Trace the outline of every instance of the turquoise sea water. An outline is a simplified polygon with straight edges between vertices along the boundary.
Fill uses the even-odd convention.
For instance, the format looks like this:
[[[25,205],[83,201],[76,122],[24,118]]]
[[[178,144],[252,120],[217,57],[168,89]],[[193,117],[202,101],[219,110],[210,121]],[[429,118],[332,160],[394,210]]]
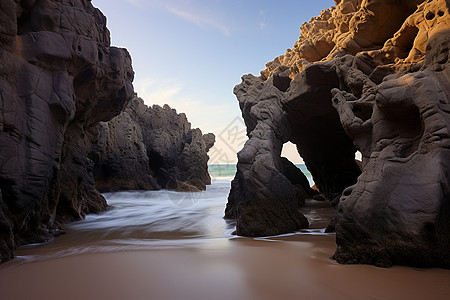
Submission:
[[[211,177],[212,178],[234,178],[236,171],[236,165],[234,164],[211,164],[209,165],[208,166],[208,170]]]
[[[209,165],[208,166],[208,170],[212,179],[227,178],[231,179],[235,177],[234,176],[236,172],[236,165],[234,164],[211,164]],[[314,183],[312,177],[310,173],[304,164],[296,164],[296,165],[305,175],[309,181],[311,186],[315,184]]]

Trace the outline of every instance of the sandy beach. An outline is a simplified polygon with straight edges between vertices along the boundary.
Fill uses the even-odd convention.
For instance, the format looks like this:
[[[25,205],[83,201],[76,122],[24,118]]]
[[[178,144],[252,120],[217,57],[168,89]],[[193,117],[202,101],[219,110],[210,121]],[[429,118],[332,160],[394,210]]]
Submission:
[[[56,0],[24,1],[0,0],[0,300],[326,300],[450,300],[450,0],[373,1],[369,0],[270,1],[138,0]],[[443,268],[421,268],[409,266],[434,266]]]
[[[299,234],[255,239],[235,237],[205,239],[200,242],[158,247],[145,247],[140,250],[126,250],[117,246],[113,251],[91,246],[93,242],[85,244],[78,240],[75,232],[69,232],[50,243],[32,247],[25,247],[17,251],[18,259],[0,266],[0,299],[16,300],[29,299],[45,300],[61,299],[227,299],[450,299],[450,270],[436,269],[421,269],[396,266],[386,269],[365,265],[340,265],[330,259],[335,249],[335,235],[321,233],[328,220],[335,212],[326,202],[310,201],[303,210],[310,220],[312,229]],[[80,249],[87,249],[84,254],[71,253],[66,249],[73,249],[78,245]],[[173,233],[167,233],[165,238],[180,239]]]
[[[22,264],[12,267],[2,266],[0,273],[0,299],[184,299],[450,299],[450,271],[439,269],[417,269],[397,266],[387,269],[361,265],[340,265],[329,259],[334,250],[334,235],[324,236],[309,235],[302,240],[294,239],[262,240],[236,239],[204,244],[198,247],[145,251],[129,251],[80,255]]]

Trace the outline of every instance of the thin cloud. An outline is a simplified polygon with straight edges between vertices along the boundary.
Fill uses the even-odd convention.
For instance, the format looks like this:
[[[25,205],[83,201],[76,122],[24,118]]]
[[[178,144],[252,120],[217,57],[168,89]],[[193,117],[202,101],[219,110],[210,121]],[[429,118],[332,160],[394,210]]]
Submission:
[[[154,104],[164,105],[165,104],[173,105],[175,97],[179,94],[182,89],[182,84],[178,82],[171,80],[163,82],[157,80],[153,78],[145,78],[145,79],[135,82],[134,85],[136,91],[139,97],[141,97],[147,105],[151,106]]]
[[[157,9],[165,11],[179,18],[195,25],[203,29],[206,28],[213,28],[222,32],[226,36],[231,36],[231,29],[218,20],[219,18],[217,13],[211,9],[206,8],[198,5],[186,7],[186,2],[165,0],[166,1],[158,0],[151,1],[137,0],[124,0],[139,9]]]
[[[225,118],[222,123],[227,123],[230,117],[225,114],[217,116],[217,111],[227,111],[227,107],[224,103],[218,104],[211,104],[203,99],[198,99],[192,95],[186,94],[183,83],[175,79],[166,80],[162,80],[152,77],[139,80],[134,83],[135,90],[138,96],[143,99],[145,104],[150,107],[155,104],[162,106],[167,103],[172,108],[176,109],[178,113],[185,113],[188,119],[192,124],[193,127],[201,128],[204,133],[209,132],[214,132],[214,123],[222,121],[221,118]],[[218,129],[223,130],[223,128]]]
[[[165,5],[165,8],[172,14],[199,27],[203,28],[208,27],[212,27],[217,29],[221,31],[224,35],[229,36],[231,35],[230,29],[213,18],[212,19],[213,13],[200,13],[198,10],[194,13],[189,11],[185,9],[180,8],[173,5]]]
[[[145,1],[139,0],[125,0],[134,6],[141,9],[146,7],[145,5]]]
[[[259,15],[262,20],[260,21],[259,21],[258,25],[260,29],[260,30],[264,30],[268,25],[267,22],[266,11],[262,10],[259,10]]]

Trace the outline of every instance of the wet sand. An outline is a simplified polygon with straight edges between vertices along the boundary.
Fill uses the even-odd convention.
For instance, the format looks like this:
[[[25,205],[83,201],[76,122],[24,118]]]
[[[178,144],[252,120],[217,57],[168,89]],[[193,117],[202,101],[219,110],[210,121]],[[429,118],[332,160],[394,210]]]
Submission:
[[[310,235],[298,240],[269,240],[233,239],[204,244],[198,247],[187,247],[183,249],[173,249],[142,251],[125,251],[71,256],[51,260],[28,263],[0,270],[0,299],[221,299],[450,299],[450,271],[438,269],[417,269],[405,267],[394,267],[387,269],[361,265],[348,266],[340,265],[329,259],[334,250],[334,235],[322,236]]]
[[[16,254],[28,257],[33,253],[42,257],[29,263],[20,258],[0,266],[0,300],[17,299],[68,299],[246,299],[450,299],[450,270],[436,269],[420,269],[396,266],[386,269],[363,265],[340,265],[330,259],[335,249],[335,234],[321,234],[319,230],[312,230],[308,233],[260,239],[236,238],[210,239],[200,243],[174,247],[140,250],[128,250],[104,251],[62,255],[60,251],[56,258],[43,255],[62,248],[70,241],[70,233],[47,245],[21,249]],[[307,212],[313,228],[323,228],[333,212],[325,203],[309,203]]]

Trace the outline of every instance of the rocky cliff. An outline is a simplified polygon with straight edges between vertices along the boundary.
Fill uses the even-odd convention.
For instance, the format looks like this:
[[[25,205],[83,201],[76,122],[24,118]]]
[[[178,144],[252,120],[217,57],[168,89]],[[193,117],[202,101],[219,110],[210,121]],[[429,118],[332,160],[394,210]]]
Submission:
[[[145,105],[142,99],[136,97],[130,101],[124,112],[110,121],[99,123],[99,135],[94,144],[93,150],[90,155],[95,164],[94,171],[97,186],[100,191],[109,191],[129,189],[157,189],[162,188],[180,191],[195,191],[204,190],[211,181],[207,166],[208,158],[207,152],[213,145],[216,137],[211,133],[203,135],[200,129],[192,129],[184,113],[179,114],[167,105],[163,107],[156,105],[149,107]]]
[[[105,16],[87,0],[37,1],[23,1],[1,0],[0,7],[0,165],[0,262],[10,259],[16,246],[28,243],[41,242],[49,238],[61,223],[82,218],[86,213],[102,211],[107,203],[94,186],[93,163],[88,157],[91,146],[91,140],[96,134],[97,123],[107,121],[121,112],[126,104],[133,97],[131,57],[125,49],[111,47]]]
[[[283,173],[280,156],[282,144],[288,141],[295,143],[317,186],[338,207],[339,213],[336,224],[337,249],[334,258],[341,263],[366,263],[384,266],[403,264],[450,267],[450,230],[449,177],[450,73],[449,64],[450,30],[449,1],[443,0],[386,1],[378,0],[335,0],[336,5],[301,26],[301,36],[292,49],[268,64],[259,77],[245,75],[235,91],[246,125],[249,139],[238,155],[238,169],[230,194],[226,214],[237,219],[237,233],[244,235],[278,234],[307,226],[297,209],[297,201],[291,182]],[[358,149],[362,154],[362,172],[355,162],[354,156]]]

